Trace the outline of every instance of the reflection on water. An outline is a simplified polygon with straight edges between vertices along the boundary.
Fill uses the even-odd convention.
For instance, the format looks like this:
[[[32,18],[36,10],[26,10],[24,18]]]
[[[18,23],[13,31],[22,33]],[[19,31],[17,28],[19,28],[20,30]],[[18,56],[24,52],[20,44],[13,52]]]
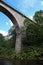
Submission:
[[[4,65],[14,65],[9,61],[8,60],[4,62]]]
[[[15,59],[11,61],[9,60],[4,59],[0,59],[0,65],[43,65],[43,60],[17,60]]]
[[[8,60],[0,59],[0,65],[13,65],[13,63],[12,62]]]

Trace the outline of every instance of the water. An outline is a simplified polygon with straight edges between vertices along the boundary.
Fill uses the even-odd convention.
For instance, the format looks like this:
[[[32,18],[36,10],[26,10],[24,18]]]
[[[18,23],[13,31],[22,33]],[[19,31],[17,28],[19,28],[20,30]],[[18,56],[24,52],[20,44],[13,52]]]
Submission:
[[[4,59],[0,59],[0,65],[43,65],[43,60],[18,60],[16,59],[12,60]]]
[[[10,60],[4,59],[0,59],[0,65],[13,65],[13,64]]]

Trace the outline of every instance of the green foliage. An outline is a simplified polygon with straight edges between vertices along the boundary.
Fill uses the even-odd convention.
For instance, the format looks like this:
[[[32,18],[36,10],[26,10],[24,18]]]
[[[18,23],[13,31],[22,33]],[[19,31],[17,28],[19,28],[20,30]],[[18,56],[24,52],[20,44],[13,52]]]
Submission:
[[[5,47],[5,43],[6,43],[4,39],[4,37],[1,33],[0,35],[0,47]]]
[[[23,53],[25,53],[26,57],[26,58],[30,58],[41,57],[41,55],[43,52],[42,48],[43,50],[43,48],[33,46],[29,46],[25,48],[24,47]]]
[[[26,32],[26,39],[23,39],[27,42],[25,44],[29,45],[30,44],[41,45],[39,44],[43,43],[43,25],[41,24],[40,23],[43,22],[43,18],[42,14],[43,16],[43,11],[39,10],[41,11],[36,12],[33,18],[36,22],[36,24],[33,20],[33,22],[29,21],[30,20],[26,18],[24,22],[24,23],[26,27],[25,34]],[[39,24],[38,22],[39,21]],[[31,23],[30,24],[30,22],[31,22]]]
[[[24,39],[23,43],[24,45],[22,50],[21,53],[17,54],[15,52],[14,48],[15,46],[16,34],[14,26],[10,28],[12,29],[9,30],[9,36],[13,36],[8,40],[6,42],[3,36],[3,35],[0,34],[0,55],[6,57],[14,58],[18,58],[22,60],[23,59],[36,58],[43,57],[43,23],[42,25],[43,21],[43,11],[37,11],[34,16],[33,18],[36,22],[35,24],[34,20],[32,23],[28,18],[25,19],[24,24],[26,26],[25,30],[24,28],[21,28],[22,32],[25,33],[23,37],[24,38],[23,41]],[[41,24],[40,25],[40,23],[41,23]],[[3,41],[3,42],[2,43],[2,41]]]
[[[31,23],[30,22],[28,18],[27,17],[24,21],[24,25],[27,26]]]
[[[9,31],[9,36],[12,36],[10,40],[9,40],[11,44],[12,42],[13,46],[14,47],[15,47],[16,37],[16,32],[14,26],[12,26]]]
[[[43,24],[43,10],[41,10],[36,12],[35,13],[35,14],[33,18],[38,24]]]
[[[42,31],[43,27],[43,26],[38,25],[34,24],[36,25],[32,24],[31,24],[27,27],[26,32],[27,42],[33,44],[38,43],[42,43],[43,41],[43,29]]]
[[[9,34],[10,37],[11,35],[11,38],[7,40],[6,41],[4,37],[1,33],[0,36],[0,56],[1,56],[4,57],[2,56],[7,57],[13,57],[13,56],[15,52],[14,46],[15,44],[15,37],[16,37],[15,33],[15,29],[12,29],[11,27]]]
[[[15,58],[23,60],[24,59],[30,59],[34,58],[32,59],[38,58],[42,58],[43,56],[43,47],[42,49],[39,45],[39,47],[35,46],[27,46],[24,48],[23,49],[21,52],[22,53],[12,55],[15,57],[13,58]]]
[[[36,12],[33,18],[36,22],[32,21],[34,22],[29,21],[29,19],[25,19],[24,23],[26,27],[25,34],[26,32],[26,38],[24,38],[24,48],[20,55],[18,55],[18,58],[20,56],[20,58],[34,58],[43,57],[43,23],[42,25],[43,21],[43,11],[39,11],[37,12]],[[27,48],[26,46],[27,44]],[[31,23],[30,24],[30,22],[31,22]]]
[[[14,48],[8,48],[0,47],[0,56],[5,57],[13,57],[11,56],[15,53]]]

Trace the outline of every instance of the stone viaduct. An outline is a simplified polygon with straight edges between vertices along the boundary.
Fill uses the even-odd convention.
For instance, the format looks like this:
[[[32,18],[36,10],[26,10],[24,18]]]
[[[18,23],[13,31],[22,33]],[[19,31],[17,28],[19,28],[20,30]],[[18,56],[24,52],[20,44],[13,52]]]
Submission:
[[[1,0],[0,1],[0,11],[2,12],[7,16],[8,16],[14,25],[16,30],[16,39],[15,48],[15,52],[18,53],[21,51],[21,32],[20,28],[23,27],[24,27],[23,21],[24,23],[25,18],[27,18],[27,17],[18,11],[7,4]],[[28,19],[31,21],[33,20]]]

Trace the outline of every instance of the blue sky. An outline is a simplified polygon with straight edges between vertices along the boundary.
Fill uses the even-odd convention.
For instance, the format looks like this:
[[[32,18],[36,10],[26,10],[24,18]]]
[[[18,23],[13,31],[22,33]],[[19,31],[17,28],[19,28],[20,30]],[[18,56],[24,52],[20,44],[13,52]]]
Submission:
[[[11,6],[19,11],[25,15],[32,19],[33,16],[35,12],[39,10],[43,10],[43,0],[2,0]],[[12,25],[11,20],[5,15],[1,12],[0,13],[0,30],[5,32],[6,34],[8,31],[8,30]]]
[[[40,10],[42,10],[43,8],[43,0],[2,0],[4,1],[14,8],[18,10],[28,16],[33,16],[35,12],[35,11]]]
[[[9,18],[4,14],[1,12],[0,13],[0,34],[1,32],[4,36],[8,34],[8,31],[13,24]]]

